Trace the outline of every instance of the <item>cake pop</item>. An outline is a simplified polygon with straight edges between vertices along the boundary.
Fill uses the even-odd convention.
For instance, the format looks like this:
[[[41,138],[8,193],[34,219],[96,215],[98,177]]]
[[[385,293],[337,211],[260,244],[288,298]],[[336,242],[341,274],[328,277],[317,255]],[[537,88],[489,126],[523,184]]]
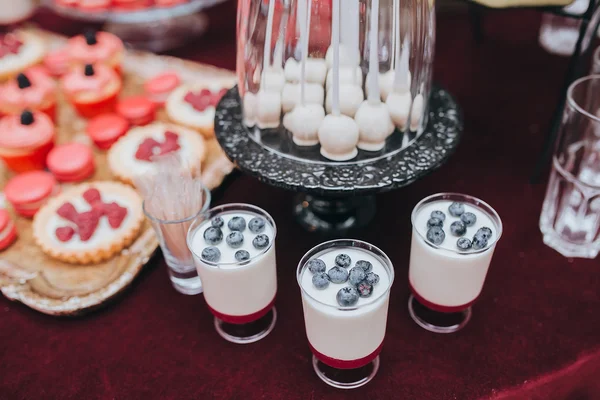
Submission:
[[[296,105],[300,104],[301,92],[301,83],[286,83],[283,88],[282,95],[282,108],[284,112],[290,112]],[[317,104],[322,105],[324,101],[324,90],[322,85],[314,83],[305,83],[305,104]]]
[[[243,97],[243,112],[244,116],[243,123],[248,127],[253,127],[256,123],[256,114],[257,98],[255,94],[251,92],[246,92]]]
[[[358,86],[350,84],[339,84],[339,98],[340,103],[339,105],[341,114],[343,114],[353,118],[364,99],[364,96],[362,88]],[[332,87],[327,93],[326,100],[326,109],[328,113],[332,113],[333,93],[334,91]]]
[[[266,68],[262,75],[261,87],[266,90],[276,92],[281,92],[285,83],[284,71],[278,67],[273,66]]]
[[[278,92],[269,91],[261,89],[256,96],[256,122],[259,128],[263,129],[270,128],[275,128],[279,126],[281,113],[281,94]]]
[[[363,81],[362,68],[358,67],[340,67],[340,85],[348,84],[352,84],[356,86],[362,87]],[[326,85],[326,89],[328,90],[331,88],[333,76],[331,69],[327,74]]]
[[[324,84],[327,73],[327,67],[325,59],[321,58],[306,58],[306,81],[310,83],[314,83],[322,85]],[[284,71],[285,79],[289,82],[300,82],[300,63],[290,57],[285,64]]]
[[[411,131],[417,131],[419,127],[421,119],[423,113],[424,101],[423,95],[419,92],[415,98],[413,102],[411,113],[411,118],[410,127]]]
[[[299,146],[313,146],[319,143],[318,136],[319,127],[320,127],[325,117],[325,112],[321,104],[300,104],[295,106],[293,110],[285,115],[283,119],[283,126],[292,133],[294,143]]]

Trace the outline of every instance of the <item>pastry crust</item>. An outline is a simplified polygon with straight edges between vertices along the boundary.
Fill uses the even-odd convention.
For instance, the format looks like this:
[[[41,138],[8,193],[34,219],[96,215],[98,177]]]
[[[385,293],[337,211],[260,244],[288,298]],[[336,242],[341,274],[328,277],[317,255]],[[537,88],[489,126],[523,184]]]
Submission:
[[[28,51],[26,55],[21,52],[15,56],[17,57],[18,61],[9,65],[3,65],[1,58],[0,60],[0,82],[7,80],[17,75],[24,70],[41,62],[45,55],[45,50],[44,41],[39,37],[33,33],[20,30],[11,33],[18,36],[18,37],[23,43],[22,48],[27,47]]]
[[[194,131],[178,125],[168,123],[157,122],[144,126],[136,127],[131,129],[115,143],[111,147],[107,155],[107,160],[112,173],[120,180],[125,183],[133,185],[133,180],[136,173],[128,164],[123,161],[125,157],[133,157],[138,146],[145,139],[151,137],[157,132],[161,134],[168,130],[176,133],[185,140],[185,146],[181,145],[182,150],[192,153],[186,159],[191,172],[195,173],[201,170],[201,165],[206,156],[206,145],[204,139]]]
[[[193,109],[190,109],[188,105],[184,103],[184,97],[190,91],[197,92],[207,88],[213,92],[223,89],[229,89],[235,85],[235,80],[225,78],[214,82],[208,82],[192,84],[184,84],[176,89],[169,95],[165,104],[165,109],[168,117],[171,121],[199,132],[205,137],[209,139],[214,137],[214,116],[208,120],[204,117],[205,112],[199,112]]]
[[[61,261],[74,264],[87,264],[98,263],[109,259],[131,244],[140,233],[144,220],[141,197],[130,187],[119,183],[107,181],[102,181],[77,185],[48,201],[36,214],[33,221],[33,236],[36,243],[46,254]],[[106,235],[98,245],[91,249],[71,249],[61,248],[60,243],[57,244],[48,231],[47,226],[55,215],[59,207],[72,199],[80,197],[89,188],[97,188],[101,194],[108,193],[119,197],[122,206],[127,206],[129,215],[122,226],[117,229],[110,235]]]

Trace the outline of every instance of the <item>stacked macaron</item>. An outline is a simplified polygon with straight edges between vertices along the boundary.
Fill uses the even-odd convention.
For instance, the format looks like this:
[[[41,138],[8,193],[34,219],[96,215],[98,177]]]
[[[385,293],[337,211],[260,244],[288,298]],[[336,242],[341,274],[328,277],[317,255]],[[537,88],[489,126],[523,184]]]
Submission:
[[[17,232],[16,227],[8,211],[4,209],[0,209],[0,251],[1,251],[9,247],[17,238]]]
[[[68,143],[56,147],[48,154],[47,163],[48,168],[54,175],[59,182],[79,182],[89,178],[95,173],[95,164],[92,151],[89,146],[79,143]]]
[[[48,199],[60,191],[60,187],[52,174],[44,171],[32,171],[15,176],[9,180],[4,189],[4,193],[8,201],[17,213],[25,217],[33,217],[38,210],[45,204]]]

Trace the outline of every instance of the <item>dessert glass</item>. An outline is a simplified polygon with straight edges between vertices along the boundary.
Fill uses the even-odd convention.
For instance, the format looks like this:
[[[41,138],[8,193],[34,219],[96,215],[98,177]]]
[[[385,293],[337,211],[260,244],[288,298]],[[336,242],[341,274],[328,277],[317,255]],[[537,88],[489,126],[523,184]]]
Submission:
[[[413,210],[411,220],[413,228],[409,270],[409,284],[412,293],[408,302],[409,315],[421,327],[434,333],[453,333],[463,328],[471,318],[471,307],[481,292],[496,245],[502,234],[502,222],[496,211],[486,203],[475,197],[454,193],[438,193],[425,198],[418,203]],[[492,225],[493,234],[486,246],[480,249],[461,250],[456,247],[441,246],[428,241],[421,225],[426,225],[427,219],[419,218],[424,208],[438,203],[447,204],[458,201],[479,214],[479,219]],[[452,236],[449,229],[446,229],[446,240],[459,239]],[[448,227],[450,224],[449,217],[444,222]]]
[[[304,255],[297,268],[297,280],[301,290],[306,331],[310,349],[313,354],[312,363],[317,376],[330,386],[342,389],[351,389],[365,385],[373,379],[379,368],[379,354],[382,348],[386,329],[390,290],[394,277],[394,269],[390,260],[384,252],[369,243],[350,239],[340,239],[323,243],[313,248]],[[380,264],[387,275],[388,287],[373,294],[367,303],[347,307],[322,302],[309,293],[303,282],[303,277],[309,261],[335,251],[344,251],[350,249],[359,250]]]
[[[277,289],[275,241],[277,231],[275,221],[266,211],[252,205],[235,203],[216,207],[199,216],[190,226],[187,237],[187,244],[194,258],[204,289],[204,298],[209,309],[214,316],[215,329],[224,339],[237,344],[246,344],[256,342],[269,334],[275,326],[277,315],[274,305]],[[214,262],[208,261],[202,257],[203,248],[207,245],[202,238],[205,228],[211,227],[211,220],[218,216],[225,218],[240,215],[246,217],[261,217],[269,226],[266,231],[272,232],[268,246],[244,261],[221,260]],[[247,235],[250,229],[245,229]],[[224,237],[222,243],[226,243]]]

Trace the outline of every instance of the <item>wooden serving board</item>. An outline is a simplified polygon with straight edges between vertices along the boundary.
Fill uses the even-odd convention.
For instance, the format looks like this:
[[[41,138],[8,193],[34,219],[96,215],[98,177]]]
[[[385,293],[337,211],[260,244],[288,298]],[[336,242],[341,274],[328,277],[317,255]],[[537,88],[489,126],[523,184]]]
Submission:
[[[85,266],[62,263],[45,255],[34,242],[32,236],[31,219],[18,217],[13,214],[18,230],[19,238],[11,247],[0,253],[0,289],[6,297],[46,314],[68,316],[79,315],[101,306],[128,287],[158,247],[158,241],[149,223],[145,223],[142,233],[130,247],[114,258],[101,264]],[[177,71],[184,82],[214,81],[214,79],[231,79],[233,86],[234,76],[232,72],[184,60],[141,52],[127,52],[124,61],[124,83],[122,96],[143,93],[142,85],[145,79],[165,70]],[[65,99],[60,96],[58,111],[57,144],[73,141],[94,145],[85,133],[86,120],[79,117]],[[202,180],[211,189],[218,187],[234,167],[227,159],[216,140],[212,139],[208,143],[208,157],[202,168]],[[114,179],[106,162],[106,152],[93,148],[97,170],[92,180]],[[47,32],[36,30],[47,42],[49,48],[56,48],[64,44],[65,38]],[[0,188],[13,175],[0,165]],[[159,110],[158,120],[167,120],[164,110]],[[63,184],[63,190],[69,185]]]

